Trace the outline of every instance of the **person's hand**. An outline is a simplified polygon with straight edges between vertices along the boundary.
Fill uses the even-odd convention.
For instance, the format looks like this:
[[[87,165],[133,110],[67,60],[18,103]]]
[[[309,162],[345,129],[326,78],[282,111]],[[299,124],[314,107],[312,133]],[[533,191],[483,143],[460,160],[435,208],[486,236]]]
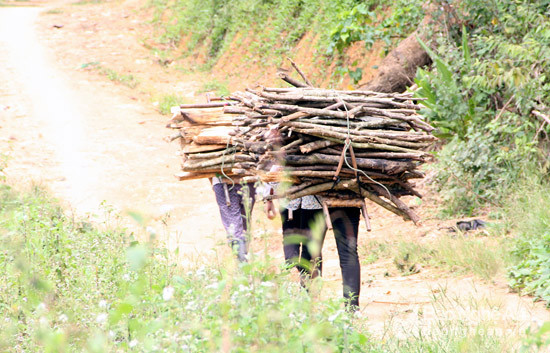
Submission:
[[[275,218],[277,213],[273,201],[269,200],[265,202],[265,209],[268,219],[269,219],[271,220]]]

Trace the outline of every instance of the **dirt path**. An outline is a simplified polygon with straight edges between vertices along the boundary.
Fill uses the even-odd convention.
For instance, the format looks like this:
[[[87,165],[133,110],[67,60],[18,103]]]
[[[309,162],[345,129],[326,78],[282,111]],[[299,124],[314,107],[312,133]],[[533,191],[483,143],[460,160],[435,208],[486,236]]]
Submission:
[[[38,182],[51,189],[56,196],[65,201],[77,214],[96,213],[107,208],[102,206],[102,202],[118,211],[133,210],[146,216],[157,233],[169,234],[171,248],[178,246],[185,252],[205,251],[224,238],[221,226],[215,217],[217,210],[207,180],[179,184],[173,176],[178,166],[175,146],[171,146],[161,138],[167,134],[162,117],[156,112],[119,93],[111,82],[88,81],[88,74],[71,70],[63,71],[63,62],[56,62],[55,52],[44,46],[44,33],[38,30],[36,23],[43,8],[33,7],[0,8],[0,138],[3,150],[12,149],[6,174],[13,181]],[[169,217],[168,228],[161,225]]]
[[[78,215],[104,213],[103,200],[117,211],[134,210],[146,215],[149,224],[171,248],[189,254],[206,254],[216,243],[223,243],[224,234],[208,181],[176,182],[172,176],[177,170],[176,146],[168,144],[161,139],[169,133],[164,127],[166,118],[156,112],[150,100],[151,92],[176,91],[192,100],[202,78],[175,74],[155,64],[156,58],[142,46],[134,34],[142,23],[131,3],[123,2],[76,8],[67,1],[47,4],[52,15],[44,15],[45,7],[0,8],[0,152],[10,154],[9,167],[4,171],[11,183],[24,184],[39,182],[48,188]],[[509,293],[504,281],[488,284],[472,277],[458,277],[440,270],[426,269],[415,275],[405,277],[395,273],[388,277],[391,261],[384,260],[362,267],[362,311],[372,332],[382,335],[389,330],[405,336],[444,320],[454,320],[472,326],[489,320],[506,332],[518,334],[530,325],[550,320],[550,315],[541,303]],[[374,234],[360,233],[360,246],[373,237],[384,239],[402,237],[418,240],[438,224],[429,220],[420,229],[401,221],[381,210],[372,208]],[[333,236],[328,235],[324,250],[324,296],[340,295],[341,279]],[[121,73],[133,73],[140,81],[138,88],[133,90],[109,81],[95,71],[82,69],[82,63],[98,62]],[[276,222],[266,226],[273,235],[267,250],[282,263],[282,251]],[[127,216],[122,223],[132,226]],[[262,216],[256,209],[256,219]],[[264,251],[259,244],[257,252]]]

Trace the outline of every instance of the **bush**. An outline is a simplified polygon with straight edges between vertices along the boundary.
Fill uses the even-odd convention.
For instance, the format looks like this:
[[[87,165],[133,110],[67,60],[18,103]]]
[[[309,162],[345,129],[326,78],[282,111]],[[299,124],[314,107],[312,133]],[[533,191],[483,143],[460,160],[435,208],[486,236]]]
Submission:
[[[550,198],[548,192],[548,181],[529,181],[514,194],[514,198],[511,203],[509,212],[514,231],[517,235],[512,253],[516,262],[510,269],[509,274],[512,288],[522,291],[527,294],[531,294],[550,302]]]
[[[0,188],[0,317],[0,349],[22,352],[52,352],[75,351],[101,352],[114,351],[188,351],[199,352],[230,350],[236,352],[252,351],[273,352],[304,351],[360,351],[370,340],[354,326],[341,300],[315,301],[297,284],[289,280],[287,271],[278,274],[269,262],[255,262],[237,268],[232,258],[226,263],[196,265],[187,270],[181,269],[165,250],[135,241],[123,232],[110,230],[99,231],[90,224],[71,220],[40,189],[22,197],[6,187]]]
[[[549,131],[530,112],[535,108],[541,109],[550,106],[550,77],[546,73],[550,68],[550,24],[547,20],[550,10],[538,2],[518,2],[510,0],[494,0],[491,7],[480,1],[468,0],[455,3],[454,18],[460,25],[449,28],[449,35],[436,37],[436,52],[429,51],[435,64],[432,71],[419,70],[416,81],[420,88],[417,92],[426,107],[423,113],[438,129],[439,136],[450,142],[439,155],[441,175],[439,179],[439,188],[450,201],[446,204],[450,213],[471,214],[480,205],[495,204],[500,205],[509,188],[518,178],[522,163],[528,161],[540,161],[542,154],[538,154],[539,128],[545,133]]]

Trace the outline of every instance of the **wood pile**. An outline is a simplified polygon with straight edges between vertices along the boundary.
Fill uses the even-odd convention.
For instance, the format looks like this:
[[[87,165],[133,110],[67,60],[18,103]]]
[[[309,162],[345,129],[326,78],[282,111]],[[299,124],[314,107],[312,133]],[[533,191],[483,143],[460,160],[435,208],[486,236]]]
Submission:
[[[419,195],[410,180],[424,177],[416,168],[432,156],[425,150],[437,139],[429,133],[434,129],[417,113],[420,108],[411,93],[393,94],[364,91],[329,90],[312,87],[304,77],[306,83],[295,80],[281,72],[280,77],[295,86],[287,88],[260,87],[234,93],[224,100],[218,98],[203,105],[182,105],[167,126],[178,131],[171,139],[179,139],[182,145],[183,161],[180,180],[211,177],[217,174],[229,177],[258,177],[264,181],[290,181],[291,186],[278,192],[274,197],[296,198],[308,195],[317,195],[344,203],[366,198],[399,215],[405,219],[417,222],[419,217],[398,198],[405,195]],[[284,166],[282,171],[273,171],[273,165]]]

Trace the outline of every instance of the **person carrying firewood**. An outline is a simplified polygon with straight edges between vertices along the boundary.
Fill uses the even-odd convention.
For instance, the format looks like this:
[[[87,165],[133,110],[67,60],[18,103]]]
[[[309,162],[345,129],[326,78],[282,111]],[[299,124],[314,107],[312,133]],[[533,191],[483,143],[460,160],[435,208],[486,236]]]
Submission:
[[[289,201],[287,206],[281,209],[283,236],[283,247],[285,258],[288,264],[293,264],[299,269],[302,286],[308,276],[314,278],[322,274],[322,261],[321,250],[327,230],[320,198],[311,195]],[[343,295],[346,300],[346,306],[351,312],[359,309],[360,279],[360,265],[357,250],[358,229],[360,218],[360,209],[355,207],[336,207],[328,209],[332,224],[338,252],[343,282]],[[275,219],[276,211],[273,201],[267,200],[265,205],[268,218]],[[319,234],[316,238],[312,233],[312,227],[316,224]],[[269,193],[273,193],[272,188]]]
[[[255,188],[254,183],[239,184],[236,180],[224,179],[217,177],[213,177],[211,181],[222,222],[227,234],[229,244],[240,262],[247,262],[248,247],[247,236],[248,224],[255,201]]]

